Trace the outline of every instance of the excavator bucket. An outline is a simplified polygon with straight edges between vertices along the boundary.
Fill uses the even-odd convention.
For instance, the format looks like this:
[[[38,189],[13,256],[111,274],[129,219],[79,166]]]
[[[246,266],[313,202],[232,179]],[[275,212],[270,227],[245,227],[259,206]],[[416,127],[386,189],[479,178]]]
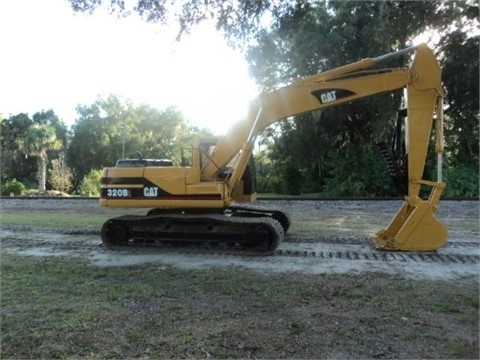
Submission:
[[[377,236],[373,241],[374,246],[378,249],[382,250],[405,251],[433,251],[443,246],[446,242],[448,236],[448,232],[445,226],[434,215],[437,202],[445,184],[441,183],[434,188],[428,201],[423,200],[418,197],[407,197],[405,202],[387,228],[381,230],[376,234]]]

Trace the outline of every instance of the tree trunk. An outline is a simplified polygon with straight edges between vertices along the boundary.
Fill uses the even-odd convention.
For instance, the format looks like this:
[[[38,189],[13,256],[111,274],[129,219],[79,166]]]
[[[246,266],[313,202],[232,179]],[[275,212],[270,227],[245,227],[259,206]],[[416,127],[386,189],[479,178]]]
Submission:
[[[41,194],[45,193],[46,189],[46,183],[47,161],[47,156],[46,151],[41,153],[38,157],[38,176],[37,174],[38,181],[38,190],[40,194]]]

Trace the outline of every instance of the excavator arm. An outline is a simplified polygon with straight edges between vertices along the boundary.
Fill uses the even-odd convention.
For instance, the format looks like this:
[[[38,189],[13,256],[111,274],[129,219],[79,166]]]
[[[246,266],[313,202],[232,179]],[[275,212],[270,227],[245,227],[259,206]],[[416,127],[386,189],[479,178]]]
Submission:
[[[256,136],[261,130],[278,121],[288,117],[339,105],[373,95],[400,89],[410,82],[411,72],[400,69],[394,69],[387,72],[364,72],[359,77],[334,79],[327,81],[317,81],[309,78],[297,80],[294,84],[261,95],[251,104],[246,122],[241,122],[222,138],[211,156],[212,161],[206,164],[202,171],[202,180],[214,179],[218,174],[240,150],[245,157],[249,156],[248,147],[253,144]],[[240,175],[243,169],[239,166],[234,166]],[[232,184],[238,179],[234,176],[229,180]]]

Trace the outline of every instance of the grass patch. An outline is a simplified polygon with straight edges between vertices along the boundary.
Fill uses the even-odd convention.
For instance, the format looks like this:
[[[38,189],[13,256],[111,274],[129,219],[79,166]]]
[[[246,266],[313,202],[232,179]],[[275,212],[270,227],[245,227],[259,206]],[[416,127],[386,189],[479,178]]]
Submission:
[[[446,349],[447,357],[449,358],[462,359],[466,359],[470,358],[471,354],[478,353],[478,343],[472,342],[467,342],[460,340],[454,339],[448,341]]]
[[[29,213],[28,216],[18,213],[10,213],[2,212],[0,220],[2,226],[31,226],[45,228],[60,227],[64,228],[65,227],[92,228],[96,228],[100,229],[104,221],[106,221],[108,217],[104,217],[96,215],[92,215],[72,216],[72,214],[64,213],[34,212]]]
[[[155,264],[115,268],[94,267],[81,253],[78,257],[38,257],[16,256],[2,250],[1,267],[1,358],[315,358],[479,358],[479,287],[477,279],[468,278],[452,281],[411,280],[383,274],[342,275],[262,274],[235,267],[186,270]],[[99,229],[106,219],[125,213],[131,213],[130,209],[106,209],[78,206],[74,209],[55,209],[56,205],[45,205],[43,209],[30,209],[26,202],[18,206],[0,209],[2,225],[25,226],[33,240],[38,228]],[[385,225],[381,214],[365,222],[365,215],[355,217],[345,210],[338,216],[313,217],[302,213],[292,225],[291,233],[330,236],[367,235]]]
[[[322,358],[339,356],[371,358],[380,354],[385,358],[478,358],[478,309],[472,304],[478,304],[478,282],[474,279],[463,279],[459,281],[416,281],[379,274],[343,275],[261,274],[234,267],[225,269],[183,270],[154,264],[119,268],[104,268],[92,266],[85,258],[23,257],[2,253],[1,270],[2,279],[1,286],[1,358],[129,358],[133,357],[156,358],[227,358],[250,357],[277,358]]]

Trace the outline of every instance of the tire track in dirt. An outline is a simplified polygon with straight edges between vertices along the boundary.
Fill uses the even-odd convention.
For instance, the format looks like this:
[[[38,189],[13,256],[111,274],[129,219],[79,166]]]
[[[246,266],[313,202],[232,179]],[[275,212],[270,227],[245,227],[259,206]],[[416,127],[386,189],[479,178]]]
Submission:
[[[198,246],[157,246],[121,247],[111,250],[106,249],[97,236],[89,234],[51,231],[41,232],[36,231],[34,237],[30,229],[11,229],[2,229],[2,248],[9,252],[29,256],[63,256],[86,257],[96,266],[118,267],[148,264],[168,265],[186,268],[225,267],[236,266],[262,272],[298,272],[319,274],[324,273],[354,273],[359,274],[366,271],[381,272],[419,278],[449,278],[474,275],[480,273],[480,254],[475,253],[474,242],[462,242],[461,246],[452,246],[451,251],[446,248],[426,253],[387,252],[375,250],[365,239],[352,238],[337,242],[331,241],[323,241],[304,243],[285,242],[273,254],[265,255],[237,250]],[[461,252],[454,251],[461,248]]]

